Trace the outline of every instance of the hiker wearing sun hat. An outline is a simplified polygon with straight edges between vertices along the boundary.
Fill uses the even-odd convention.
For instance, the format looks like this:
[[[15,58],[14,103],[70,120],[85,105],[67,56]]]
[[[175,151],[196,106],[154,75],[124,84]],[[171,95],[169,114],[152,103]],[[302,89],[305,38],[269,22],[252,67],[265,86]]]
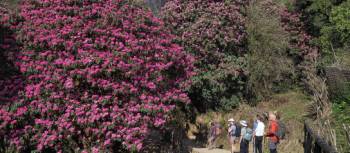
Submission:
[[[235,120],[232,118],[231,118],[227,121],[229,122],[228,127],[228,133],[229,141],[231,145],[231,153],[235,153],[233,152],[237,149],[235,147],[236,141],[236,134],[235,136],[237,128],[235,124]]]
[[[253,133],[252,129],[248,127],[248,125],[247,121],[243,120],[241,120],[240,123],[241,127],[242,125],[240,140],[240,153],[249,153],[249,143],[252,139]]]

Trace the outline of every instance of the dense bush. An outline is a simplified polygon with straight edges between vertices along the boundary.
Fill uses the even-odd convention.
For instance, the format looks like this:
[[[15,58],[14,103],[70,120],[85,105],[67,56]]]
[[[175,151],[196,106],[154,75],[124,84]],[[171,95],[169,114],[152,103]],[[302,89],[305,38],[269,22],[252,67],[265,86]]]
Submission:
[[[0,134],[2,138],[0,141],[0,152],[5,152],[6,147],[5,143],[7,138],[3,137],[6,132],[9,132],[4,128],[7,124],[11,124],[15,122],[7,122],[11,120],[9,116],[8,110],[12,109],[15,104],[12,102],[18,100],[18,92],[23,89],[23,78],[20,74],[18,70],[16,65],[17,65],[16,61],[18,53],[18,47],[14,35],[14,29],[16,21],[13,15],[6,9],[0,4],[0,88],[1,86],[0,93]],[[5,110],[3,108],[9,108]]]
[[[274,4],[271,4],[264,2],[252,2],[248,8],[247,15],[248,13],[248,21],[247,26],[249,55],[247,59],[249,75],[248,85],[250,93],[258,100],[269,98],[274,92],[294,87],[291,85],[294,74],[293,62],[289,57],[288,49],[289,37],[288,33],[281,27],[279,9],[272,9]]]
[[[19,64],[17,59],[18,52],[18,48],[15,37],[14,33],[15,29],[15,26],[18,21],[15,15],[10,13],[9,11],[0,5],[0,87],[1,85],[0,94],[0,106],[7,105],[11,102],[15,100],[18,95],[17,92],[21,89],[23,81],[18,69],[17,65]]]
[[[105,1],[85,0],[58,0],[54,1],[34,0],[26,0],[21,7],[21,15],[25,19],[19,26],[17,40],[23,44],[19,67],[25,78],[24,89],[16,100],[10,106],[1,106],[0,113],[1,133],[7,145],[21,151],[35,150],[40,151],[70,152],[77,151],[87,152],[112,151],[113,147],[121,143],[130,150],[142,150],[142,142],[151,127],[161,128],[167,120],[167,114],[173,109],[176,102],[189,102],[188,97],[183,91],[188,85],[187,79],[193,75],[193,58],[185,53],[179,45],[172,43],[174,37],[165,29],[161,21],[139,7],[129,4],[124,0],[109,0]]]
[[[312,34],[315,38],[314,44],[316,44],[321,48],[323,59],[322,57],[323,63],[328,65],[333,64],[336,60],[334,56],[338,53],[346,52],[346,51],[350,44],[349,27],[349,21],[348,19],[350,15],[348,10],[350,9],[350,0],[307,0],[305,1],[298,1],[296,6],[297,6],[298,11],[302,12],[302,18],[306,25],[308,33]]]
[[[338,47],[350,46],[350,19],[349,21],[350,15],[350,11],[349,13],[350,6],[350,2],[349,0],[347,1],[342,3],[341,5],[333,7],[333,8],[330,15],[330,25],[322,28],[321,31],[322,36],[321,37],[321,41],[323,45]]]
[[[16,56],[18,49],[15,38],[14,37],[14,31],[15,25],[17,21],[13,14],[10,14],[10,12],[0,4],[0,78],[2,79],[9,76],[13,75],[17,72],[14,70],[15,66],[15,62]]]
[[[289,45],[289,49],[290,55],[294,57],[295,61],[295,62],[299,68],[304,65],[307,64],[311,64],[311,67],[314,67],[320,54],[318,48],[312,43],[312,39],[313,37],[306,32],[304,23],[302,22],[300,13],[288,11],[287,9],[281,9],[280,12],[282,25],[283,25],[284,30],[288,32],[290,36]]]
[[[343,124],[349,124],[349,117],[348,117],[350,105],[348,97],[348,91],[349,86],[347,81],[343,80],[341,75],[337,76],[334,81],[341,86],[331,86],[327,92],[327,88],[323,79],[316,75],[317,70],[315,67],[321,59],[323,64],[329,65],[336,62],[334,59],[337,54],[346,51],[346,48],[349,44],[349,31],[348,27],[349,9],[350,9],[348,0],[306,0],[306,1],[297,1],[297,10],[302,13],[291,13],[285,10],[283,13],[286,29],[294,33],[297,39],[291,42],[293,48],[304,51],[305,59],[300,65],[305,79],[305,82],[314,95],[313,102],[308,112],[310,115],[318,117],[317,124],[324,125],[324,121],[332,112],[334,121],[332,124],[332,130],[335,130],[335,133],[323,132],[322,136],[326,137],[332,135],[332,139],[336,133],[336,142],[332,141],[333,145],[337,147],[339,152],[343,152],[349,149],[345,141],[346,137],[342,130]],[[307,31],[295,32],[296,31],[301,31],[298,29],[307,29]],[[329,91],[333,95],[328,95]],[[323,129],[328,129],[323,127],[319,127]],[[303,23],[307,23],[304,27]],[[328,100],[328,96],[332,98]],[[330,100],[334,103],[330,104]],[[329,107],[333,105],[333,109]],[[309,75],[313,73],[315,75]],[[339,97],[335,99],[334,97]]]
[[[189,92],[191,98],[194,103],[200,110],[204,111],[208,109],[215,109],[225,107],[229,109],[238,104],[240,98],[243,94],[245,83],[245,70],[246,65],[245,54],[246,35],[245,28],[245,20],[243,10],[248,1],[236,0],[171,0],[165,4],[162,10],[161,15],[167,27],[171,28],[177,36],[177,40],[188,52],[193,54],[197,60],[195,64],[197,68],[198,74],[193,80],[193,84]]]

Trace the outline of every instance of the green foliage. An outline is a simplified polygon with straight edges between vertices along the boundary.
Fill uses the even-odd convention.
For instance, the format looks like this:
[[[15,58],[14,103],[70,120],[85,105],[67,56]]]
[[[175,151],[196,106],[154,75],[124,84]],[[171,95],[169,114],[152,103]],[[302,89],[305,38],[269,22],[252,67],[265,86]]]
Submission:
[[[0,3],[7,5],[8,5],[9,8],[13,9],[17,8],[20,1],[21,0],[1,0]]]
[[[248,39],[248,44],[249,54],[247,59],[248,61],[248,67],[249,75],[248,86],[251,91],[258,99],[260,98],[262,99],[267,98],[273,93],[273,89],[277,89],[279,85],[280,87],[286,81],[294,74],[293,63],[288,57],[288,35],[283,29],[280,24],[279,15],[275,12],[270,12],[258,3],[254,3],[248,10],[248,16],[249,20],[247,25]]]
[[[348,97],[350,97],[350,82],[346,80],[346,78],[342,75],[344,74],[339,74],[334,77],[336,78],[328,78],[330,79],[334,79],[332,80],[333,84],[329,84],[328,89],[329,87],[330,93],[329,91],[331,99],[335,101],[342,101]]]
[[[320,35],[320,30],[325,26],[329,25],[329,19],[332,9],[335,5],[337,5],[346,0],[304,0],[302,1],[298,1],[296,2],[296,6],[299,11],[303,12],[304,16],[304,20],[308,27],[308,32],[309,32],[315,35]]]
[[[193,84],[189,91],[189,94],[193,104],[201,111],[204,112],[211,109],[216,110],[229,110],[238,105],[244,93],[245,81],[246,58],[245,53],[246,50],[245,45],[246,40],[245,21],[241,7],[245,6],[247,1],[235,0],[221,0],[217,1],[197,0],[171,0],[165,4],[160,14],[165,22],[165,25],[172,30],[174,34],[178,36],[177,42],[183,46],[187,51],[196,57],[197,76],[193,78]]]
[[[298,1],[296,5],[299,11],[303,12],[303,19],[306,24],[308,32],[316,36],[314,43],[319,46],[322,52],[322,63],[328,65],[335,63],[336,59],[335,54],[338,52],[344,52],[350,44],[350,7],[350,0],[307,0],[303,1]]]
[[[334,27],[337,33],[339,33],[341,39],[340,40],[341,43],[348,44],[350,43],[350,0],[349,0],[339,5],[341,6],[337,6],[332,9],[330,21],[333,26],[334,24]]]
[[[350,83],[343,74],[344,72],[338,74],[337,72],[333,72],[332,74],[335,78],[329,78],[331,83],[330,83],[328,87],[331,99],[332,103],[333,101],[332,107],[333,129],[335,129],[337,141],[337,147],[339,151],[339,152],[343,152],[347,150],[350,150],[350,147],[347,142],[346,135],[345,137],[346,134],[343,128],[343,125],[350,125]]]
[[[343,128],[343,125],[350,125],[350,95],[349,97],[342,100],[336,101],[335,102],[333,105],[333,118],[335,119],[334,123],[334,127],[336,131],[337,139],[337,147],[339,150],[339,152],[342,152],[350,150],[350,146],[349,146],[347,141],[346,134]]]
[[[195,77],[193,79],[193,84],[190,90],[190,96],[195,106],[201,111],[205,111],[211,109],[218,110],[218,109],[226,111],[230,110],[235,107],[239,105],[240,99],[243,95],[245,84],[245,76],[239,74],[241,73],[235,70],[239,67],[246,67],[246,57],[226,56],[221,64],[217,67],[213,67],[207,71],[201,72]]]
[[[350,99],[345,99],[334,103],[333,106],[333,114],[334,114],[336,119],[338,122],[350,124],[350,115],[349,117],[350,111]]]

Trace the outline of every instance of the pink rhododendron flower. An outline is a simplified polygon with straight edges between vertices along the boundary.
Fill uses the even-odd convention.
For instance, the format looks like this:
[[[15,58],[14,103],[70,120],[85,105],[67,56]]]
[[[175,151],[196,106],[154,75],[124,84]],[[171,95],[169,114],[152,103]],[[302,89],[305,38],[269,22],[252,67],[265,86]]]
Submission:
[[[66,89],[72,89],[74,87],[73,82],[74,81],[70,78],[69,78],[65,81],[64,86]]]
[[[69,152],[67,148],[73,148],[80,152],[113,152],[112,148],[115,143],[120,141],[126,149],[133,149],[142,150],[142,142],[147,136],[150,127],[163,127],[167,120],[168,113],[174,109],[175,101],[185,100],[186,95],[184,91],[189,79],[193,74],[193,57],[189,55],[179,46],[173,42],[174,36],[165,28],[163,23],[150,12],[123,0],[88,1],[74,0],[56,0],[52,1],[42,0],[24,0],[21,4],[21,22],[12,25],[8,23],[8,16],[0,15],[1,28],[13,27],[13,31],[20,30],[7,41],[21,42],[20,53],[14,53],[7,56],[14,64],[21,75],[11,77],[8,81],[0,80],[0,85],[5,86],[4,90],[0,89],[0,98],[9,99],[14,99],[11,105],[0,106],[0,135],[11,142],[5,145],[14,146],[20,152],[29,145],[40,152],[47,149],[59,152]],[[5,43],[0,46],[6,48],[9,44]],[[155,112],[150,113],[143,109]],[[181,97],[176,99],[172,97]]]

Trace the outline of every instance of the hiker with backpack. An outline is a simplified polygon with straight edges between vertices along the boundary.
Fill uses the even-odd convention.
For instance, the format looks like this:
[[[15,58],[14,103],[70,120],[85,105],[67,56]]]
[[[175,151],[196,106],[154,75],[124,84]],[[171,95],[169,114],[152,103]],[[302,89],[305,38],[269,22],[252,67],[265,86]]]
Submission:
[[[215,142],[217,138],[221,133],[221,131],[222,127],[221,127],[220,123],[216,122],[211,122],[210,125],[209,133],[208,138],[208,149],[212,149],[216,148],[216,146]]]
[[[254,136],[253,140],[254,144],[254,153],[262,153],[262,144],[264,133],[265,128],[265,124],[262,122],[263,118],[259,115],[257,115],[256,124],[256,126],[254,130]]]
[[[276,118],[278,125],[279,128],[278,129],[277,135],[280,141],[284,139],[285,139],[286,133],[286,127],[282,120],[281,121],[281,116],[280,112],[275,111],[274,114],[276,114]]]
[[[253,135],[253,131],[252,129],[248,127],[248,125],[247,121],[243,120],[241,122],[240,120],[240,125],[242,126],[241,130],[240,143],[240,153],[249,153],[249,143],[252,139]]]
[[[229,141],[231,145],[231,153],[235,153],[234,152],[236,149],[235,145],[237,140],[236,141],[237,137],[237,133],[239,129],[239,128],[236,124],[234,119],[232,118],[228,120],[229,124],[228,125],[228,133]]]
[[[269,147],[270,153],[277,153],[277,146],[279,142],[278,132],[279,130],[278,121],[277,123],[276,115],[274,113],[270,112],[269,115],[269,126],[268,131],[266,135],[269,139]]]

